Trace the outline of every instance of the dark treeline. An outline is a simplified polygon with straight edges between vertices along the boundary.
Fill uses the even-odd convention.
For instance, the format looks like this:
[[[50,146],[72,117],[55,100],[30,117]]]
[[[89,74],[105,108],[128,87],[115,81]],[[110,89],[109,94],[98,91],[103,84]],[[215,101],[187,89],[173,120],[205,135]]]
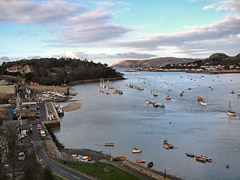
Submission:
[[[81,80],[91,79],[106,78],[121,77],[121,74],[116,72],[115,70],[109,67],[105,64],[90,62],[86,60],[83,61],[79,59],[63,58],[58,59],[54,58],[44,58],[40,59],[23,60],[3,63],[0,69],[0,74],[5,75],[12,75],[21,77],[26,79],[27,82],[36,82],[43,85],[55,85],[68,84],[69,82]],[[33,66],[34,71],[30,73],[10,72],[12,73],[6,71],[7,67],[18,66],[22,67],[26,65]]]

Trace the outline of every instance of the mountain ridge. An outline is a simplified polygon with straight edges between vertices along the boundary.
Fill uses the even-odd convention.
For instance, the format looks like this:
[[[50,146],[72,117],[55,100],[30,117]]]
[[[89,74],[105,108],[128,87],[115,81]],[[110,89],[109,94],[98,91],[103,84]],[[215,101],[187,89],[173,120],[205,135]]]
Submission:
[[[158,57],[160,58],[156,58],[144,60],[123,60],[119,62],[112,65],[111,67],[118,68],[126,68],[139,67],[137,68],[147,67],[164,66],[168,64],[188,63],[190,63],[196,61],[201,60],[203,59],[193,58],[185,58],[167,57]]]

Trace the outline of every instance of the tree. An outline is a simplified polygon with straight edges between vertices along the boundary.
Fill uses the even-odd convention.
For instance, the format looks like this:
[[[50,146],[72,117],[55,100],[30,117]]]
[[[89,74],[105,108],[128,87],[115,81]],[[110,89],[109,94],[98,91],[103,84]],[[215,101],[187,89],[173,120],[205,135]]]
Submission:
[[[42,180],[54,180],[54,177],[51,169],[50,166],[46,166],[44,169],[43,173],[43,177]]]
[[[17,173],[18,159],[18,145],[17,147],[18,141],[18,131],[16,126],[14,125],[10,125],[5,128],[7,129],[1,129],[0,133],[1,141],[0,151],[1,167],[1,172],[4,176],[8,177],[8,171],[10,171],[12,176],[12,179],[14,180],[20,175]],[[5,167],[9,166],[8,167],[8,168]]]

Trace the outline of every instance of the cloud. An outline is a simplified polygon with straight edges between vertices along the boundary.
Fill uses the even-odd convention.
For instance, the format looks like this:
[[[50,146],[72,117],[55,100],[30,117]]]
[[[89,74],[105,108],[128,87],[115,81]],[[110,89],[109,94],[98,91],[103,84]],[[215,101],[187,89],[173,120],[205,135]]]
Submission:
[[[75,25],[82,24],[80,25],[88,24],[103,23],[107,21],[112,18],[112,14],[111,14],[107,12],[103,12],[99,9],[97,9],[93,11],[88,13],[82,14],[77,15],[70,18],[65,22],[65,24],[70,25]]]
[[[127,52],[129,53],[118,53],[113,55],[109,55],[110,58],[114,58],[127,59],[145,59],[150,58],[157,57],[156,55],[152,54],[146,54],[131,52]]]
[[[130,48],[137,50],[156,50],[158,51],[166,47],[175,49],[176,52],[186,52],[186,50],[192,49],[193,51],[198,50],[198,52],[203,51],[201,50],[208,51],[208,49],[217,49],[225,50],[219,47],[225,47],[225,49],[234,48],[234,51],[240,51],[235,47],[239,47],[239,43],[240,25],[240,15],[236,16],[227,16],[224,20],[213,23],[208,25],[200,26],[193,27],[190,31],[181,32],[169,34],[161,34],[148,37],[142,40],[119,42],[112,43],[107,46],[111,47],[115,47]],[[225,44],[218,44],[223,42]]]
[[[199,1],[200,0],[186,0],[187,2],[192,3]]]
[[[7,23],[31,24],[42,24],[59,22],[76,13],[80,13],[85,11],[87,7],[79,4],[70,3],[63,1],[52,1],[40,3],[27,1],[7,0],[1,0],[0,3],[0,22]]]
[[[10,61],[10,58],[6,56],[0,56],[0,64],[4,63],[2,62]]]
[[[85,59],[97,61],[97,60],[114,59],[146,59],[156,57],[158,57],[154,54],[142,53],[130,52],[126,53],[108,54],[103,53],[93,54],[87,54],[83,52],[77,52],[67,51],[60,55],[57,55],[53,56],[57,58],[62,57],[67,57],[74,58]]]
[[[58,23],[58,33],[54,32],[57,39],[51,41],[51,43],[54,43],[56,47],[63,44],[73,45],[75,44],[93,42],[116,38],[120,37],[126,33],[133,30],[131,27],[115,25],[109,22],[113,17],[113,13],[105,12],[101,9],[96,9],[92,11],[86,13],[87,7],[84,5],[62,1],[45,1],[41,2],[34,1],[32,2],[24,0],[23,1],[11,0],[2,0],[0,3],[0,22],[6,23],[29,24],[39,24]],[[101,2],[95,2],[99,5],[103,6],[107,8],[114,8],[116,5],[113,3],[105,1]],[[28,32],[26,31],[22,31],[18,34],[28,36],[37,36],[39,33]]]
[[[220,1],[219,4],[219,8],[218,6],[217,11],[237,11],[239,14],[240,10],[240,1],[238,0],[227,0],[225,1]]]
[[[201,9],[205,10],[214,9],[215,7],[215,5],[208,5],[210,6],[206,6]]]
[[[11,59],[9,57],[5,56],[0,56],[0,61],[9,61]]]
[[[39,56],[30,56],[26,59],[41,59],[43,57]]]
[[[94,3],[101,7],[108,9],[112,9],[116,7],[115,3],[110,2],[106,1],[102,1],[100,2],[96,2]]]
[[[85,24],[84,26],[80,25],[74,26],[74,28],[72,27],[66,27],[63,32],[59,34],[59,39],[55,42],[73,44],[82,43],[95,42],[103,40],[115,38],[119,37],[128,32],[134,30],[132,29],[127,27],[104,23],[97,23],[95,24]]]

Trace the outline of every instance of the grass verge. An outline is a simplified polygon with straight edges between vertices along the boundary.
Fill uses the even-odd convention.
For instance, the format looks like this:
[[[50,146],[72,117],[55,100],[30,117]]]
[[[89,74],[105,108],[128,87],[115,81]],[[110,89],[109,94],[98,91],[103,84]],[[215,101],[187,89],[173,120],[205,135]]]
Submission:
[[[54,180],[66,180],[64,179],[59,176],[55,174],[54,175]]]
[[[138,180],[140,179],[136,177],[116,167],[115,166],[104,163],[98,162],[92,163],[88,163],[80,164],[72,162],[66,162],[66,164],[64,164],[62,160],[58,160],[54,159],[58,162],[65,165],[66,166],[73,169],[97,178],[103,180],[114,180],[118,179],[131,180]],[[109,167],[111,168],[111,172],[104,172],[104,169]]]

